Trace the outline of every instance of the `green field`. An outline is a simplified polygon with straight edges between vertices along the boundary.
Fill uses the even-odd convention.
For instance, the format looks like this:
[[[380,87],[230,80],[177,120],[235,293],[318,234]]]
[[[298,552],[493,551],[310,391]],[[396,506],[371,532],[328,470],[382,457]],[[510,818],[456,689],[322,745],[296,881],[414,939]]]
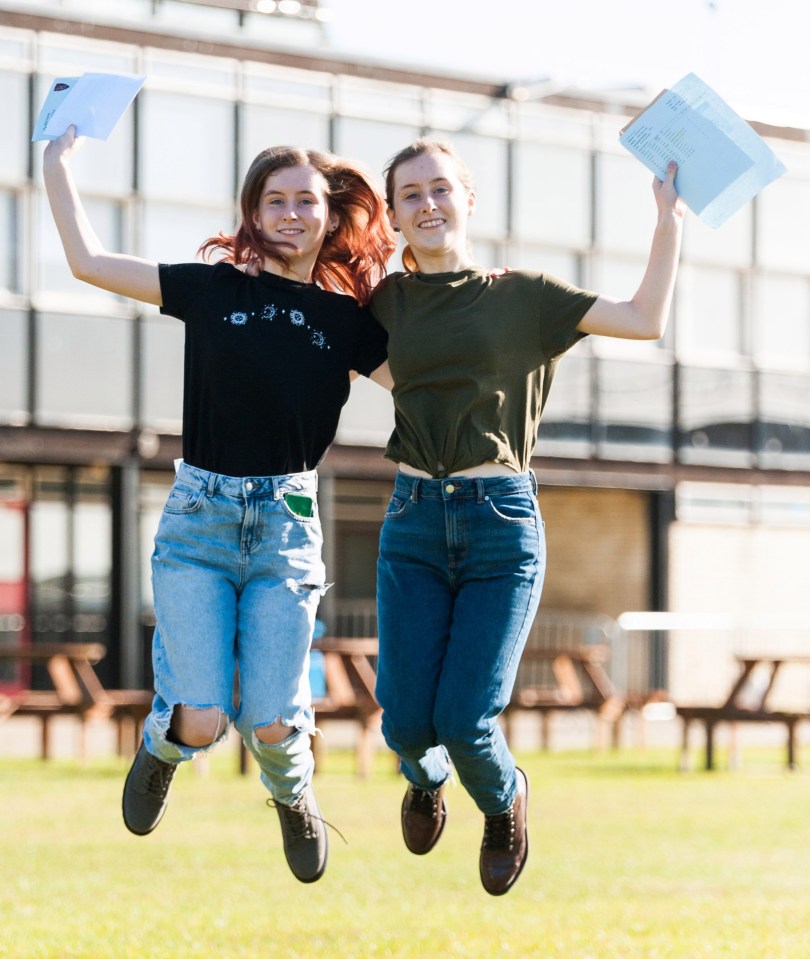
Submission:
[[[449,821],[439,846],[427,857],[412,857],[401,843],[398,816],[404,786],[387,755],[380,755],[371,781],[355,780],[349,755],[332,752],[315,785],[324,815],[346,835],[347,846],[332,832],[330,864],[322,881],[310,886],[297,883],[284,863],[276,812],[266,806],[257,776],[238,777],[232,751],[214,755],[207,777],[184,765],[176,776],[167,817],[153,836],[140,839],[126,833],[118,810],[126,764],[118,760],[93,760],[86,768],[70,762],[0,760],[0,958],[5,959],[104,959],[209,957],[213,959],[305,959],[545,957],[559,959],[806,959],[810,956],[810,774],[782,772],[779,753],[747,750],[745,768],[732,772],[678,774],[670,751],[582,752],[518,757],[530,775],[530,860],[517,886],[506,897],[490,898],[479,885],[477,861],[482,819],[461,787],[449,790]]]

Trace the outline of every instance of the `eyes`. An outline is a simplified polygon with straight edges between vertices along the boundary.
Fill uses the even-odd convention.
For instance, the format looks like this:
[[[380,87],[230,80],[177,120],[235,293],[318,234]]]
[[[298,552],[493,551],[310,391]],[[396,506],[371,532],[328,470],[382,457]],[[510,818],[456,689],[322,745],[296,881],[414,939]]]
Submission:
[[[415,190],[408,191],[402,195],[402,200],[406,202],[415,202],[421,200],[422,196],[422,192]],[[435,187],[428,191],[430,196],[442,196],[449,195],[451,191],[448,186],[441,185]]]
[[[271,197],[268,197],[265,202],[268,207],[275,207],[277,208],[286,206],[287,202],[286,199],[280,196],[275,196]],[[296,200],[296,205],[300,207],[306,207],[317,206],[319,201],[312,197],[302,197]]]

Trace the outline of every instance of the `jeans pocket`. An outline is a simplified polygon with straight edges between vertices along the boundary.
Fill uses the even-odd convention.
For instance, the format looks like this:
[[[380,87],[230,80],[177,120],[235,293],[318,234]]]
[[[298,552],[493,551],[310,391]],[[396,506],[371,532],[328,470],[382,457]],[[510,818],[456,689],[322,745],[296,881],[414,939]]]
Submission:
[[[176,482],[172,488],[164,508],[164,513],[177,514],[190,514],[199,510],[203,502],[206,490],[200,487],[190,487],[182,485]]]
[[[394,518],[403,514],[407,508],[410,500],[406,498],[404,499],[395,494],[393,494],[390,500],[384,516],[385,519],[389,519]]]
[[[279,501],[285,513],[298,522],[302,522],[306,524],[312,524],[316,519],[318,514],[317,509],[317,501],[312,497],[306,494],[295,492],[284,492]]]
[[[536,501],[533,495],[527,491],[486,497],[492,513],[499,520],[509,524],[528,525],[536,526],[537,522],[537,510]]]

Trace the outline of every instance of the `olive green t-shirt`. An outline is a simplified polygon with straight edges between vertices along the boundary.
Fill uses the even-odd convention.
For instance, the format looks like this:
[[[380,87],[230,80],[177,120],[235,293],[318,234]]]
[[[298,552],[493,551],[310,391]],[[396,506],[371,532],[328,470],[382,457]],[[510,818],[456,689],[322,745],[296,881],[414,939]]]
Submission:
[[[575,328],[598,297],[546,274],[515,270],[495,277],[478,266],[454,273],[426,274],[394,273],[379,285],[371,301],[372,312],[388,334],[389,363],[394,383],[395,427],[384,456],[439,477],[490,461],[505,464],[519,472],[526,471],[536,442],[538,426],[559,357],[584,335]]]

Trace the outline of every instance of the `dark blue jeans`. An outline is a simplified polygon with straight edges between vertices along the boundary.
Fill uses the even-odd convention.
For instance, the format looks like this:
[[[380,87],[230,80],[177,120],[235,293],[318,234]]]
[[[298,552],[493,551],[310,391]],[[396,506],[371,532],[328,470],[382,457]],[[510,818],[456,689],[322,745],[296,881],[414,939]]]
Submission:
[[[405,777],[420,788],[437,789],[448,777],[452,764],[461,782],[485,816],[505,812],[516,796],[515,764],[497,720],[511,696],[519,660],[539,604],[545,568],[545,535],[536,495],[536,480],[532,472],[507,477],[423,479],[400,473],[382,527],[378,568],[379,653],[377,695],[383,710],[383,731],[387,744],[398,754]]]

